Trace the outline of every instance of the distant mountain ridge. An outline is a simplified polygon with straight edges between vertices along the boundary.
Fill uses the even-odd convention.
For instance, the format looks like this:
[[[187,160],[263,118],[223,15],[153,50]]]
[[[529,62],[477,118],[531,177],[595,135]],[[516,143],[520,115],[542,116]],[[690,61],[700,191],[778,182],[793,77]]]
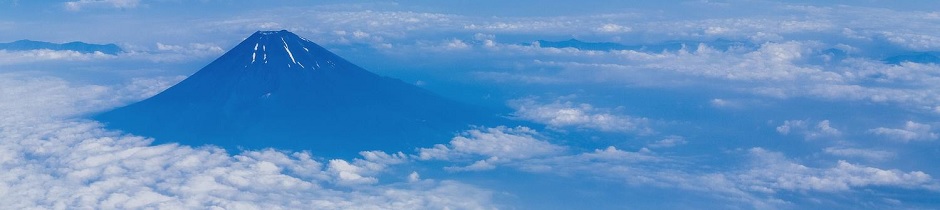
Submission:
[[[59,44],[55,43],[39,41],[25,40],[26,39],[7,43],[0,43],[0,50],[17,51],[39,50],[43,49],[54,50],[68,50],[83,53],[91,53],[100,52],[104,54],[116,55],[124,51],[120,47],[114,44],[92,44],[81,42],[71,42]]]
[[[573,39],[558,41],[538,40],[532,43],[525,43],[522,45],[531,46],[535,46],[545,48],[572,48],[581,50],[600,51],[610,51],[629,50],[647,52],[678,51],[684,47],[695,49],[699,44],[703,44],[712,48],[724,51],[734,48],[749,49],[754,50],[760,47],[758,44],[744,41],[735,41],[723,39],[717,39],[713,41],[706,42],[688,41],[670,41],[658,43],[632,45],[628,45],[612,42],[589,42],[571,38]],[[936,51],[918,52],[907,52],[897,53],[887,57],[880,57],[883,55],[866,55],[871,59],[879,59],[886,64],[899,65],[906,62],[925,64],[940,64],[940,52]],[[832,48],[819,51],[817,56],[825,56],[825,62],[831,62],[840,61],[850,57],[849,53],[844,50]]]
[[[156,138],[156,143],[177,142],[192,145],[214,144],[229,149],[257,149],[269,147],[293,150],[308,150],[320,155],[351,157],[365,150],[407,151],[449,141],[454,135],[474,125],[502,124],[509,121],[495,113],[447,99],[403,81],[377,75],[355,65],[312,42],[287,31],[258,31],[229,51],[182,82],[146,100],[94,116],[109,127]]]
[[[940,52],[914,52],[910,53],[893,56],[883,59],[884,62],[888,64],[893,64],[898,65],[902,63],[907,62],[926,64],[940,64]]]
[[[535,43],[525,45],[536,45],[545,48],[573,48],[581,50],[606,51],[628,50],[652,52],[671,51],[676,51],[686,47],[696,48],[699,44],[704,44],[708,46],[719,50],[726,51],[734,47],[741,48],[756,48],[756,45],[749,42],[734,41],[723,39],[718,39],[709,42],[687,41],[671,41],[659,43],[632,45],[627,45],[611,42],[588,42],[572,38],[568,40],[558,41],[537,40]]]

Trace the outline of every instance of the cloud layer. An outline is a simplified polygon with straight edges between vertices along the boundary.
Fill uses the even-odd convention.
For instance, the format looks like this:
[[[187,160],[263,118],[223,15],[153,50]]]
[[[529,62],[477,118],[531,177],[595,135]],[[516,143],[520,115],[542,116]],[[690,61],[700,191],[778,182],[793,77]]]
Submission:
[[[385,165],[400,163],[401,154],[391,155],[380,152],[363,152],[363,159],[323,161],[308,153],[285,153],[273,150],[247,151],[237,155],[231,155],[216,147],[194,147],[171,144],[151,146],[149,139],[104,129],[99,123],[72,119],[76,115],[121,103],[112,99],[115,94],[135,98],[152,94],[148,89],[123,90],[109,87],[73,85],[58,79],[22,80],[10,75],[2,75],[4,102],[0,133],[0,165],[6,172],[0,175],[0,192],[3,202],[14,208],[153,208],[168,209],[191,208],[255,209],[268,208],[288,209],[305,208],[338,209],[359,208],[373,209],[422,208],[445,208],[470,209],[489,208],[491,195],[488,191],[454,181],[422,180],[411,175],[408,181],[377,184],[377,179],[363,176],[381,174]],[[365,185],[361,187],[341,187],[349,184]]]

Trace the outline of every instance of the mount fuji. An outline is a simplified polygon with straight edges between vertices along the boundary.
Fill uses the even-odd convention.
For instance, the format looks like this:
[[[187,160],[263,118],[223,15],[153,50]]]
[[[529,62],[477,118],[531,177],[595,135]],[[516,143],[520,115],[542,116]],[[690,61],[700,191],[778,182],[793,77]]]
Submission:
[[[307,150],[319,155],[336,156],[349,156],[365,150],[407,151],[447,141],[457,133],[474,125],[502,124],[511,121],[493,112],[447,99],[426,90],[399,80],[376,75],[291,32],[283,30],[256,32],[222,56],[181,82],[152,97],[136,103],[99,114],[93,117],[108,127],[139,135],[154,137],[155,143],[178,142],[195,146],[211,144],[230,149],[256,149],[269,147],[292,150]]]

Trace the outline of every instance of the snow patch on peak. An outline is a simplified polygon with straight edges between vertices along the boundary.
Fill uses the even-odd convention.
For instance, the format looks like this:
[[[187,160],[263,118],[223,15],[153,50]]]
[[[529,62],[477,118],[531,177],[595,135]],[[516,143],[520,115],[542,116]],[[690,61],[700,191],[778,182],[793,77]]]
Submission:
[[[311,56],[316,56],[312,53],[317,53],[317,49],[311,49],[306,43],[314,43],[306,38],[300,37],[286,30],[281,30],[279,31],[257,31],[252,40],[255,40],[252,55],[252,60],[250,64],[254,64],[257,62],[261,62],[268,65],[266,45],[270,45],[276,48],[283,48],[291,62],[289,63],[278,63],[278,65],[286,65],[290,68],[298,65],[300,68],[307,69],[305,64],[302,63]],[[311,69],[317,69],[324,64],[320,64],[315,60],[311,60],[311,62],[315,62],[314,66],[311,66]],[[274,56],[278,58],[283,55],[278,51],[271,51],[275,54]],[[278,43],[276,43],[279,38],[282,46],[278,47]],[[298,56],[295,56],[293,50],[298,50]],[[329,66],[334,64],[327,62],[326,65]],[[291,43],[287,42],[291,39]]]
[[[290,58],[293,63],[298,65],[302,68],[305,68],[305,66],[301,63],[297,61],[296,60],[291,51],[289,48],[289,46],[285,39],[282,36],[281,38],[282,42],[285,50],[288,54]],[[306,50],[306,47],[303,48]],[[290,67],[290,64],[287,65]]]
[[[254,47],[254,50],[252,54],[252,59],[251,63],[255,63],[256,59],[256,54],[258,49],[259,43],[256,43]]]
[[[292,61],[292,62],[296,64],[297,62],[291,52],[289,48],[287,43],[286,42],[282,37],[281,39],[285,50],[288,54]]]
[[[282,30],[280,31],[260,31],[256,32],[262,35],[275,35],[283,32],[287,32],[286,30]]]

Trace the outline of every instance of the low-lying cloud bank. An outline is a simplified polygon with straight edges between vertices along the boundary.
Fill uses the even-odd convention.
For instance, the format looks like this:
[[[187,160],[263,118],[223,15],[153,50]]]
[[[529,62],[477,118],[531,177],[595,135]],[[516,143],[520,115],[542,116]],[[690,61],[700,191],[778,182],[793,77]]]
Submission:
[[[754,207],[777,207],[786,203],[775,195],[779,193],[809,191],[825,193],[865,190],[872,187],[940,191],[937,180],[925,172],[877,168],[835,159],[828,166],[812,167],[787,158],[781,153],[755,148],[741,151],[755,163],[741,169],[719,170],[697,167],[695,162],[679,156],[655,152],[685,145],[688,141],[676,136],[670,136],[662,142],[632,152],[614,147],[596,148],[574,148],[556,143],[536,130],[525,127],[476,128],[460,134],[448,142],[411,151],[363,151],[360,158],[325,160],[307,152],[286,152],[273,150],[247,151],[234,155],[212,146],[195,147],[175,144],[151,145],[147,138],[105,129],[97,122],[81,119],[83,115],[149,97],[175,82],[179,78],[137,79],[120,86],[78,85],[55,77],[29,78],[15,74],[0,74],[0,166],[5,172],[0,175],[0,200],[13,208],[199,208],[210,207],[246,209],[275,208],[377,209],[428,208],[476,209],[499,207],[493,201],[493,191],[453,180],[423,179],[417,172],[395,175],[400,166],[445,162],[444,173],[483,172],[502,168],[516,170],[538,176],[563,176],[582,181],[622,183],[626,186],[650,186],[712,195],[717,199]],[[519,116],[562,129],[595,129],[603,132],[636,131],[644,125],[640,118],[607,114],[588,105],[569,102],[538,103],[532,100],[516,101]],[[920,131],[926,125],[910,122],[902,129],[873,129],[872,132],[884,135],[906,131],[931,136]],[[829,127],[826,121],[818,122],[815,130],[794,120],[788,124],[791,130],[802,127],[810,132],[823,132]],[[843,154],[842,150],[832,150],[832,154]]]

